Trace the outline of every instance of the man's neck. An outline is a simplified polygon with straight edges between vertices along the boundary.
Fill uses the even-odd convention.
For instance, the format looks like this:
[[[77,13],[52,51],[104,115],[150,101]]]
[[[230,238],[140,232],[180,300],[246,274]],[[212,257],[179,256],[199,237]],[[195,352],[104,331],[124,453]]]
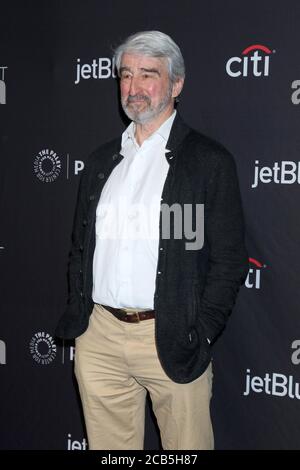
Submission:
[[[163,112],[152,121],[148,122],[144,124],[137,124],[136,122],[135,133],[135,138],[139,146],[141,146],[145,140],[149,137],[172,115],[174,111],[174,107],[170,108],[169,108]]]

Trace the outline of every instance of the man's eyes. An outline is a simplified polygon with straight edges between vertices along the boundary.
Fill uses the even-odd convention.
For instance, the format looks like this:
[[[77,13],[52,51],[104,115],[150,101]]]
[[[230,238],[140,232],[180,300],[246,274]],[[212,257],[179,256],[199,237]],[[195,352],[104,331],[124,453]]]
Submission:
[[[147,73],[143,73],[145,74],[142,74],[142,78],[146,79],[149,78],[153,78],[154,76],[154,74]]]
[[[144,73],[142,74],[138,77],[136,78],[146,79],[155,77],[154,76],[154,74],[148,73]],[[132,77],[132,75],[128,73],[126,74],[122,73],[121,75],[121,79],[124,80],[131,79]]]

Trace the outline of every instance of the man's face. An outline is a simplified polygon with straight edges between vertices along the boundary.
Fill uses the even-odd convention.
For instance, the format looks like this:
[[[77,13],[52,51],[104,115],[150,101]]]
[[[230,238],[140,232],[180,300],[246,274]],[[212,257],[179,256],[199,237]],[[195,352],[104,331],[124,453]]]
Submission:
[[[174,106],[174,102],[173,98],[179,94],[178,89],[178,83],[172,86],[168,73],[167,60],[163,58],[148,57],[148,56],[124,53],[122,57],[120,69],[120,78],[121,100],[123,110],[130,119],[139,124],[144,124],[154,120],[164,111],[168,111],[172,112]],[[179,89],[182,89],[183,80]]]

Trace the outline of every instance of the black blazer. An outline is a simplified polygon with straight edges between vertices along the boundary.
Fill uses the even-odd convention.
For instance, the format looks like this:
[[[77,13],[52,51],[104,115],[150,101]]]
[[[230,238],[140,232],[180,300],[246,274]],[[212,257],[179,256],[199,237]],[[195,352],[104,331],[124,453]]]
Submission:
[[[187,238],[178,239],[174,238],[171,224],[171,239],[163,238],[161,228],[162,210],[160,214],[160,233],[156,281],[154,300],[157,351],[162,367],[172,380],[179,383],[187,383],[196,379],[203,373],[211,359],[211,347],[223,329],[235,303],[238,291],[248,272],[248,257],[244,242],[244,222],[238,181],[234,159],[222,145],[188,127],[177,113],[166,148],[170,150],[166,157],[170,166],[162,193],[162,204],[204,204],[204,246],[197,250],[185,250]],[[119,153],[122,141],[118,138],[100,147],[88,157],[81,179],[73,230],[69,267],[69,299],[67,308],[56,329],[56,336],[66,339],[77,337],[87,329],[94,303],[91,296],[93,283],[92,268],[95,245],[95,226],[96,210],[102,188],[113,169],[123,158]]]

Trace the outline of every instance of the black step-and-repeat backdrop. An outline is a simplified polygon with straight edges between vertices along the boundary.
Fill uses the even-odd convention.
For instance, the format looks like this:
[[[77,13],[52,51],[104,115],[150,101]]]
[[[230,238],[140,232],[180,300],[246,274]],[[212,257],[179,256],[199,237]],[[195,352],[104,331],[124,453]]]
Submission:
[[[190,125],[220,141],[233,153],[237,161],[246,220],[249,272],[225,333],[215,346],[214,361],[215,378],[212,411],[217,449],[300,449],[300,336],[299,293],[300,265],[299,236],[300,126],[299,2],[253,1],[249,3],[234,1],[133,0],[126,2],[120,0],[50,1],[2,2],[0,14],[0,210],[0,251],[1,293],[0,342],[1,408],[0,445],[1,449],[87,449],[87,442],[73,370],[74,343],[58,343],[54,336],[55,326],[65,307],[67,296],[67,279],[66,274],[72,222],[78,185],[87,155],[102,143],[120,134],[126,124],[120,114],[117,83],[112,62],[112,48],[131,33],[147,29],[156,29],[169,33],[181,47],[186,62],[187,76],[179,107],[181,114]],[[148,402],[145,445],[146,449],[159,449],[160,442]]]

